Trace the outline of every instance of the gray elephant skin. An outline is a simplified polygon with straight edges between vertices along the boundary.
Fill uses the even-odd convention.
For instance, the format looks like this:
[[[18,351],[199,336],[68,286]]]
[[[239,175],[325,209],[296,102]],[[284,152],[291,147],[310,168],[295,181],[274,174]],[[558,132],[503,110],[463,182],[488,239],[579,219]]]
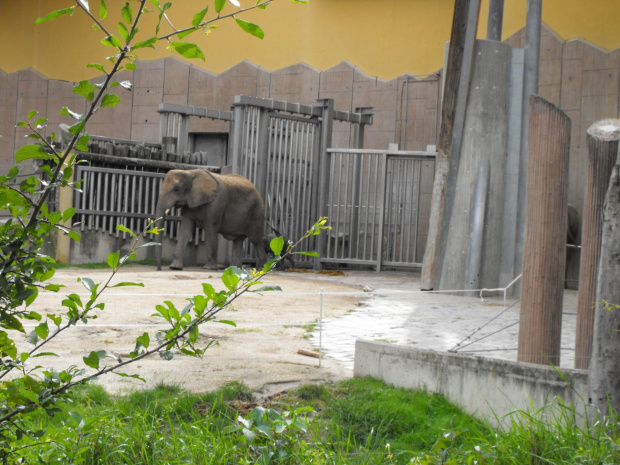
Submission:
[[[216,255],[217,249],[217,234],[221,234],[224,238],[233,242],[233,247],[231,264],[240,267],[242,263],[243,242],[246,237],[252,242],[258,255],[258,267],[262,267],[266,260],[266,255],[263,244],[265,223],[263,199],[253,183],[243,176],[232,174],[223,175],[199,169],[193,170],[172,170],[168,172],[163,181],[156,209],[156,218],[163,218],[172,207],[182,207],[182,221],[170,269],[179,270],[183,269],[183,256],[185,248],[192,236],[195,227],[204,228],[207,253],[206,269],[217,269]],[[157,255],[158,269],[161,269],[161,246]]]

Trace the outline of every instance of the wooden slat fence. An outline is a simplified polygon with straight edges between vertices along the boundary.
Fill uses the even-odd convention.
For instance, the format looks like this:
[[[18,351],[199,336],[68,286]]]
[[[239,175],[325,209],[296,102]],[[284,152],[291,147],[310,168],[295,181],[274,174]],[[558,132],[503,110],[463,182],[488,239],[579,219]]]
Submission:
[[[147,219],[154,219],[159,192],[165,173],[107,168],[79,165],[76,174],[75,180],[82,180],[81,190],[74,193],[74,207],[76,211],[75,219],[79,222],[81,231],[100,231],[126,239],[129,234],[115,229],[120,224],[139,234],[147,225]],[[166,222],[164,235],[176,239],[181,219],[179,209],[173,209]],[[202,236],[202,231],[197,232],[193,240],[196,244]]]

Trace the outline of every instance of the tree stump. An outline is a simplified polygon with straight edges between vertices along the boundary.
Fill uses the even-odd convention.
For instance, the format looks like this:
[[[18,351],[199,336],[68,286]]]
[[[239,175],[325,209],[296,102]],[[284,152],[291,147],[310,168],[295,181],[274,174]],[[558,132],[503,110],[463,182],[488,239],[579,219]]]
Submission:
[[[541,364],[551,363],[560,366],[560,343],[566,248],[568,171],[571,123],[566,114],[544,99],[532,93],[529,100],[529,132],[527,174],[525,229],[521,294],[520,324],[518,342],[518,361]]]
[[[616,411],[620,411],[620,284],[620,216],[620,165],[616,165],[612,170],[611,178],[605,201],[598,278],[591,359],[588,378],[590,401],[604,413],[608,413],[608,400],[611,408]]]
[[[582,245],[580,266],[575,351],[575,368],[582,369],[588,369],[590,361],[594,320],[594,309],[596,297],[596,289],[600,255],[603,221],[603,209],[612,169],[616,162],[620,137],[620,119],[605,119],[592,124],[587,131],[588,160],[582,225]]]

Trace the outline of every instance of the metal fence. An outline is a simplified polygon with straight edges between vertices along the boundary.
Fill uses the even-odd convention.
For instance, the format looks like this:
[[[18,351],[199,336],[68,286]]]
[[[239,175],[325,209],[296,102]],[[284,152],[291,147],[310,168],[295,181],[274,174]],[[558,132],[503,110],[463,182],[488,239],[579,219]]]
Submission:
[[[217,112],[202,108],[166,104],[161,107],[163,137],[169,137],[170,122],[184,121],[174,127],[187,128],[190,117],[222,119],[232,122],[227,160],[234,173],[244,175],[256,185],[264,199],[266,219],[290,240],[299,239],[321,215],[326,216],[333,230],[304,242],[298,251],[319,251],[321,259],[299,254],[296,265],[317,267],[323,264],[351,264],[373,267],[379,271],[383,267],[420,267],[424,250],[434,175],[435,153],[349,149],[331,149],[331,129],[335,120],[352,123],[355,129],[354,146],[363,147],[364,126],[373,122],[368,109],[357,113],[339,112],[333,109],[333,101],[328,99],[316,105],[304,105],[237,95],[232,112]],[[74,202],[82,230],[98,230],[126,238],[127,234],[115,229],[119,223],[134,231],[142,231],[154,216],[160,188],[166,169],[179,166],[169,162],[148,160],[155,167],[141,166],[116,169],[105,166],[78,166],[75,179],[83,179],[82,192],[76,192]],[[177,238],[181,211],[174,209],[165,226],[166,235]],[[193,241],[197,245],[205,236],[197,228]],[[180,132],[176,132],[180,142],[188,139]],[[249,245],[246,249],[246,260],[252,256]],[[174,117],[178,111],[183,117]]]
[[[413,268],[420,267],[424,251],[434,173],[435,153],[428,152],[381,151],[344,149],[329,149],[329,171],[331,175],[328,185],[327,211],[331,230],[321,255],[321,263],[344,263],[374,266],[378,271],[383,267],[402,267]]]

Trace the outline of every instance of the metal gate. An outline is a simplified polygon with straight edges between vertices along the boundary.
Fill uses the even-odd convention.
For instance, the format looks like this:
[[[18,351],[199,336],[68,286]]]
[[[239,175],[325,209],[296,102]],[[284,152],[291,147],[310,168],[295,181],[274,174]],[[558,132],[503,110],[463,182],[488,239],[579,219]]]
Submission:
[[[428,220],[434,175],[435,152],[354,150],[350,149],[329,149],[330,178],[328,186],[328,219],[332,228],[321,252],[321,263],[343,263],[374,266],[379,271],[384,267],[397,267],[416,268],[421,266],[426,240]]]
[[[314,106],[242,96],[236,96],[233,111],[233,123],[229,153],[233,171],[250,179],[257,187],[264,199],[266,218],[273,227],[289,239],[296,240],[302,237],[321,214],[319,204],[320,166],[331,137],[331,120],[347,121],[360,126],[371,123],[371,116],[333,110],[333,101]],[[298,252],[316,251],[318,246],[317,237],[310,237],[297,247]],[[298,266],[317,266],[314,257],[298,254],[296,261]]]

